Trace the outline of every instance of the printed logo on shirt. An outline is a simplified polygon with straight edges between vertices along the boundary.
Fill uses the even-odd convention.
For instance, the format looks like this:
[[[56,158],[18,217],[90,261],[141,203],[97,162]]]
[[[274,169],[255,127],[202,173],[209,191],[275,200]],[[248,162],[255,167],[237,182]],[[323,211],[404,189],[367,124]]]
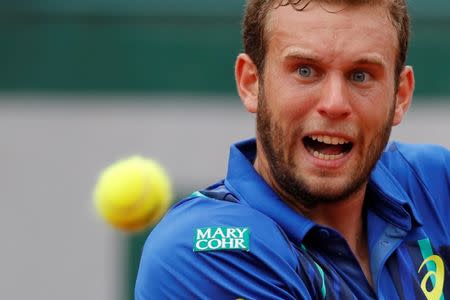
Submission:
[[[427,271],[422,280],[420,285],[423,292],[427,300],[442,300],[444,284],[445,274],[445,266],[443,261],[441,257],[433,253],[431,245],[429,239],[424,239],[418,241],[424,260],[421,264],[418,270],[419,274],[423,269]],[[425,265],[427,267],[424,269]]]
[[[194,234],[194,244],[193,251],[204,251],[227,250],[242,250],[249,251],[249,240],[250,232],[248,227],[207,227],[203,228],[199,228],[195,229]]]

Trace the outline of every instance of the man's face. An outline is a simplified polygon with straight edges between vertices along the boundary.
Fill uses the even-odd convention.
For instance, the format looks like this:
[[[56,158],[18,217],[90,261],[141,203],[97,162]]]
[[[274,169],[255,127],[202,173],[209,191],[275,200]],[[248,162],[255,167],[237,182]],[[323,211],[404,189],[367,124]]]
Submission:
[[[299,12],[286,5],[270,11],[267,20],[267,47],[264,72],[259,83],[259,96],[257,114],[257,129],[258,153],[255,165],[278,191],[296,199],[304,205],[309,206],[319,203],[339,201],[349,197],[364,186],[389,137],[395,105],[394,67],[398,48],[396,31],[387,16],[385,8],[368,6],[348,7],[337,13],[330,13],[325,10],[339,11],[342,7],[330,5],[323,6],[313,1],[305,11]]]

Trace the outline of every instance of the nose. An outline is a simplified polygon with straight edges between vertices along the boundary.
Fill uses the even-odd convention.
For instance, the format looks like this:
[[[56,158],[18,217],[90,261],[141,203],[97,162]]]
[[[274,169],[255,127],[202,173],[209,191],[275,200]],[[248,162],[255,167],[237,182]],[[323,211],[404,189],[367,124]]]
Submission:
[[[345,79],[342,75],[338,74],[329,74],[328,78],[325,80],[321,90],[321,97],[318,104],[317,109],[320,115],[328,118],[335,119],[344,119],[348,117],[351,113],[351,105],[349,101],[349,96],[348,87]]]

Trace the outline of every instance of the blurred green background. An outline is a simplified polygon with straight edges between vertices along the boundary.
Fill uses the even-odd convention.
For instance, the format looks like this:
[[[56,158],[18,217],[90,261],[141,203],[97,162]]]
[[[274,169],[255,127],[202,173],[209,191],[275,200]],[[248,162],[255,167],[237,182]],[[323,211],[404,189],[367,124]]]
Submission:
[[[233,64],[237,53],[241,50],[240,31],[240,17],[244,2],[240,0],[214,1],[208,0],[175,1],[135,0],[88,0],[70,1],[44,0],[25,1],[2,1],[0,5],[0,91],[33,91],[153,93],[178,92],[234,94]],[[413,18],[411,44],[408,61],[416,67],[417,81],[417,95],[441,96],[450,94],[450,62],[448,58],[450,51],[450,2],[446,0],[420,1],[409,1]]]
[[[235,95],[233,68],[235,57],[241,50],[240,30],[241,14],[244,4],[242,0],[213,1],[203,0],[167,0],[163,1],[149,0],[82,0],[74,1],[40,0],[0,1],[0,94],[50,94],[54,93],[85,94],[124,94]],[[436,0],[424,1],[409,1],[412,18],[412,33],[408,61],[415,68],[417,84],[416,89],[417,100],[425,102],[429,99],[448,101],[450,94],[450,2],[446,0]],[[125,244],[126,250],[123,261],[124,299],[133,299],[133,287],[141,249],[148,232],[127,237]],[[177,191],[181,195],[191,191]],[[148,101],[154,101],[155,97],[148,97]],[[223,102],[225,98],[212,98]]]

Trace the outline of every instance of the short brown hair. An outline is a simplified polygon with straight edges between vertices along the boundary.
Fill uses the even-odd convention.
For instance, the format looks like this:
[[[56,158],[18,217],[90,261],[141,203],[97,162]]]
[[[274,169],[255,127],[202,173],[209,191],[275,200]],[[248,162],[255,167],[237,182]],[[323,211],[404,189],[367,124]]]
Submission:
[[[245,11],[243,23],[243,37],[244,51],[248,54],[255,64],[259,72],[262,73],[264,68],[266,50],[265,31],[266,16],[271,9],[280,6],[290,5],[297,10],[304,10],[312,0],[248,0]],[[385,3],[389,10],[389,16],[392,23],[397,30],[399,50],[396,61],[395,72],[395,79],[397,80],[405,64],[408,46],[409,34],[409,17],[405,0],[316,0],[321,1],[347,3],[351,5],[373,4],[380,4]]]

